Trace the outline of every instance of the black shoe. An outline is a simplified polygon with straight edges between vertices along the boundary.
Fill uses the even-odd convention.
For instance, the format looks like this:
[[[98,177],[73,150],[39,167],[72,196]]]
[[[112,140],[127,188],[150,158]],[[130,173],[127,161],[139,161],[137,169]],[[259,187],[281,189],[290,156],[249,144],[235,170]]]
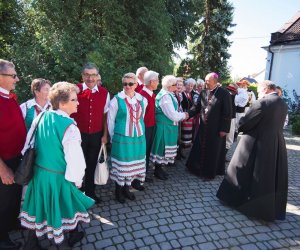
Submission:
[[[101,198],[97,196],[94,194],[89,194],[91,195],[87,194],[85,194],[94,200],[96,205],[97,204],[98,204],[102,202]]]
[[[158,166],[155,166],[154,176],[159,179],[162,180],[166,180],[168,179],[164,172],[165,171],[163,171],[161,166],[157,165]]]
[[[167,165],[162,165],[161,167],[161,171],[163,175],[167,178],[168,178],[169,174],[166,172],[165,167]]]
[[[125,198],[123,192],[123,187],[119,185],[116,183],[116,187],[115,192],[116,200],[121,203],[123,203],[121,204],[125,203]]]
[[[77,243],[81,241],[84,237],[85,236],[84,232],[76,231],[71,231],[70,234],[68,241],[68,245],[71,247],[72,247]]]
[[[134,179],[131,184],[131,186],[135,189],[139,191],[144,191],[145,189],[145,187],[141,185],[141,181],[140,181],[136,179]]]
[[[13,241],[9,238],[5,240],[0,242],[0,250],[19,250],[21,246],[21,243],[19,242],[15,242]]]
[[[128,184],[127,186],[126,184],[123,188],[123,193],[126,199],[127,198],[130,200],[134,200],[136,199],[134,194],[131,192],[130,192]]]

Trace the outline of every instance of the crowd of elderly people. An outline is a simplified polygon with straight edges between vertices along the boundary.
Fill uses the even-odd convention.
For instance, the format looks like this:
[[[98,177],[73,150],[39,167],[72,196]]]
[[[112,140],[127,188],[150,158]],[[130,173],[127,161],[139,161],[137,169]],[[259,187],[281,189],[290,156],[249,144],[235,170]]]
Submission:
[[[209,73],[204,80],[185,79],[171,75],[164,76],[161,81],[161,90],[155,94],[159,84],[159,74],[144,67],[139,68],[136,73],[125,73],[121,80],[123,90],[111,98],[108,92],[101,84],[101,77],[97,66],[91,63],[85,64],[81,72],[83,82],[77,85],[66,82],[58,82],[52,85],[50,81],[40,78],[33,80],[31,86],[32,98],[19,106],[13,90],[19,80],[13,63],[0,58],[0,133],[1,137],[0,148],[0,249],[19,249],[20,245],[9,238],[9,232],[21,226],[30,230],[23,249],[42,249],[37,238],[44,235],[61,249],[69,249],[84,237],[84,233],[77,230],[79,222],[90,223],[88,209],[96,203],[101,203],[101,197],[96,195],[93,178],[101,145],[111,141],[111,159],[110,178],[115,184],[115,198],[120,204],[136,198],[131,188],[141,191],[153,182],[153,176],[161,180],[168,180],[168,165],[174,164],[176,159],[185,158],[184,148],[192,147],[187,160],[187,169],[192,173],[201,177],[204,181],[211,180],[217,175],[225,175],[225,156],[233,141],[234,133],[238,128],[235,117],[242,120],[246,110],[254,101],[254,93],[249,94],[247,81],[241,81],[223,88],[219,82],[219,76],[215,73]],[[22,187],[14,183],[14,173],[20,162],[22,153],[30,146],[29,142],[33,132],[36,152],[34,174],[27,187],[23,188],[24,203],[20,206]],[[284,217],[281,209],[280,217]],[[274,86],[269,84],[266,88]]]

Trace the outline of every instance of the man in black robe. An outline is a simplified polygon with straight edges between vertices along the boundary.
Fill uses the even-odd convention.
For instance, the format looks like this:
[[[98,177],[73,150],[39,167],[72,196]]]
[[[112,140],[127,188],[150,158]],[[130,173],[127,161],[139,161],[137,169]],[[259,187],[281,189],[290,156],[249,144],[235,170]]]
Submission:
[[[283,127],[287,112],[287,104],[276,94],[276,86],[270,81],[265,81],[258,85],[258,91],[260,99],[252,104],[245,117],[241,118],[239,125],[239,132],[244,132],[228,167],[226,176],[221,184],[217,193],[217,197],[226,204],[234,207],[248,216],[270,221],[278,219],[285,219],[288,185],[288,174],[287,155],[283,131]]]
[[[207,180],[211,180],[217,175],[224,175],[225,171],[225,148],[226,134],[230,131],[231,117],[231,100],[229,92],[218,85],[218,75],[215,73],[209,73],[205,79],[206,89],[201,91],[197,104],[194,110],[189,111],[189,116],[192,117],[198,113],[200,113],[200,125],[192,148],[186,165],[189,171]]]

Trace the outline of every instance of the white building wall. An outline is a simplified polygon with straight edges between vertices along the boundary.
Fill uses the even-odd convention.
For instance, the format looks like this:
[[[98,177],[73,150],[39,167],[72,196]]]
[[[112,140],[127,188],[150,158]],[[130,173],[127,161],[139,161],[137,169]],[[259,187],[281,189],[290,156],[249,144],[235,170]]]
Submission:
[[[293,90],[295,90],[298,96],[300,96],[300,45],[282,45],[278,46],[270,47],[273,53],[273,62],[271,76],[271,81],[280,86],[287,91],[289,96],[293,102],[294,98]],[[265,78],[268,79],[270,71],[271,59],[271,54],[272,53],[268,52],[266,68],[266,73]]]

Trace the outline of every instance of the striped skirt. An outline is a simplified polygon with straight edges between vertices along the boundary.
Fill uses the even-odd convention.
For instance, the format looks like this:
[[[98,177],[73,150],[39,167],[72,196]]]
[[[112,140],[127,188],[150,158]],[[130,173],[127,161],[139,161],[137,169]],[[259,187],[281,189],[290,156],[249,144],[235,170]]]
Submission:
[[[177,152],[178,144],[177,146],[178,134],[178,126],[172,126],[157,122],[154,133],[154,137],[150,156],[150,160],[154,163],[163,164],[174,163]]]
[[[111,159],[112,167],[110,171],[110,178],[114,181],[121,186],[128,185],[128,187],[135,178],[143,182],[145,179],[145,172],[146,168],[145,166],[146,144],[145,135],[138,137],[130,137],[118,134],[114,134],[113,137],[112,142]]]
[[[190,119],[186,121],[182,121],[181,128],[181,145],[185,148],[187,148],[191,146],[193,137],[193,118],[190,118]]]

